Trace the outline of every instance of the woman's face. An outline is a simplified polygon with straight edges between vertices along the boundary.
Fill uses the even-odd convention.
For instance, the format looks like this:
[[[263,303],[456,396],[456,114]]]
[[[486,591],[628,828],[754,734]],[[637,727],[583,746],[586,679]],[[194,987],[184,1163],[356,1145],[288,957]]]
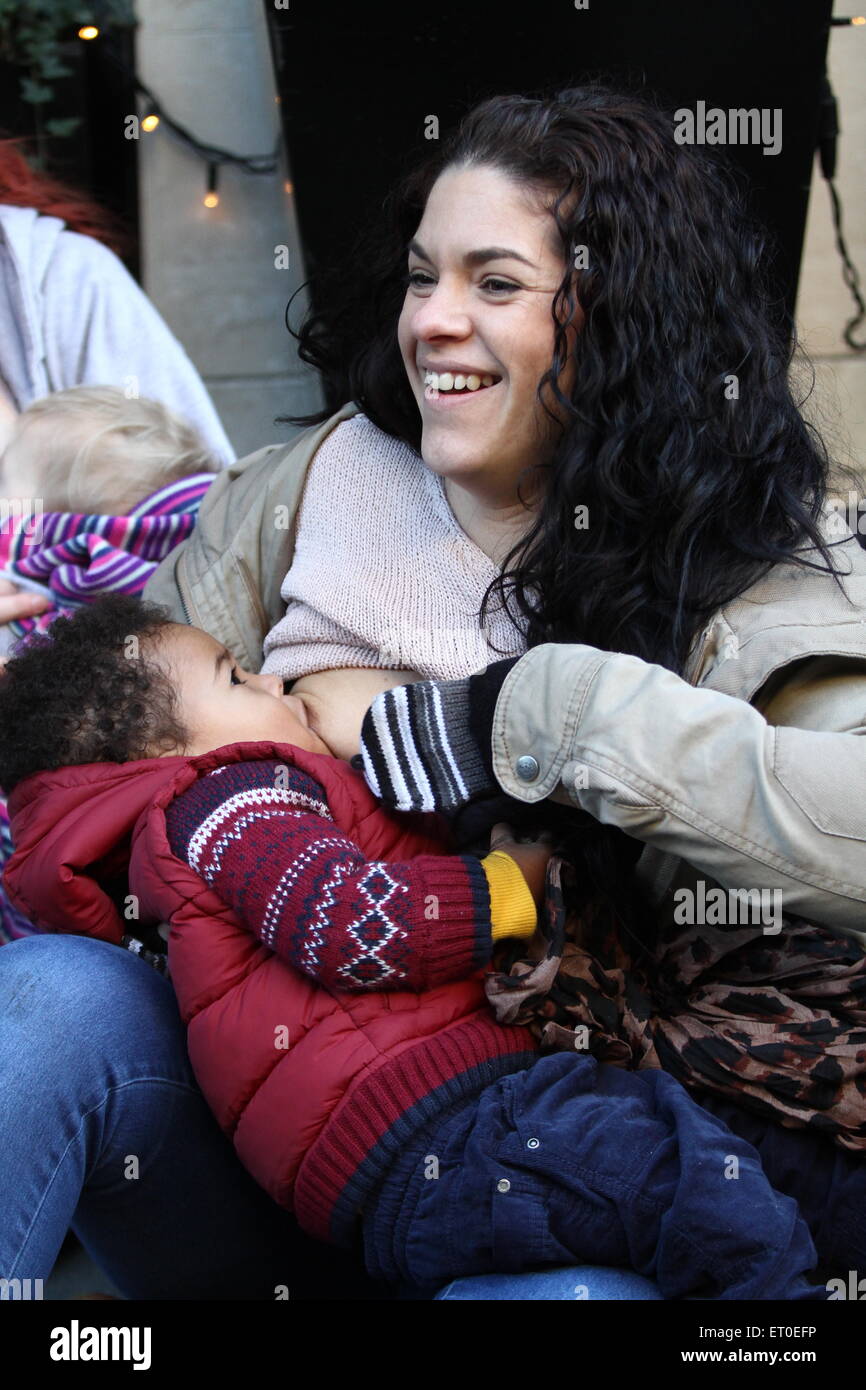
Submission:
[[[555,224],[538,196],[490,166],[455,166],[444,171],[433,187],[408,253],[409,283],[397,330],[401,354],[422,417],[422,455],[429,469],[466,486],[510,501],[522,468],[545,459],[558,431],[536,398],[537,386],[552,359],[554,332],[551,305],[565,268]]]

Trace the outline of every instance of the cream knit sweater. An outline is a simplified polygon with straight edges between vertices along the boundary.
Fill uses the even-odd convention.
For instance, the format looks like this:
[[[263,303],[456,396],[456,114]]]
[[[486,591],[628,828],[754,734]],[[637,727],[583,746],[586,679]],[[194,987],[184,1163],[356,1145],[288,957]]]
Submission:
[[[289,679],[332,667],[370,667],[413,670],[429,680],[466,677],[503,657],[522,655],[526,642],[494,596],[483,631],[477,620],[485,590],[498,571],[492,561],[461,529],[448,504],[441,478],[428,469],[415,451],[382,432],[362,413],[333,429],[310,463],[299,513],[293,561],[280,590],[288,612],[265,638],[263,671]]]

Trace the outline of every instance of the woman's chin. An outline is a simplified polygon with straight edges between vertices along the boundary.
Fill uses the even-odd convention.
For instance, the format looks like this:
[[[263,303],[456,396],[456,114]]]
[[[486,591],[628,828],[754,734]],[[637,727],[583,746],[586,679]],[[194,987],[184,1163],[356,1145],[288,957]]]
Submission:
[[[422,436],[421,453],[424,463],[431,471],[444,478],[460,479],[489,471],[492,459],[497,457],[496,446],[486,442],[462,440],[452,437],[444,440],[440,431],[425,431]]]

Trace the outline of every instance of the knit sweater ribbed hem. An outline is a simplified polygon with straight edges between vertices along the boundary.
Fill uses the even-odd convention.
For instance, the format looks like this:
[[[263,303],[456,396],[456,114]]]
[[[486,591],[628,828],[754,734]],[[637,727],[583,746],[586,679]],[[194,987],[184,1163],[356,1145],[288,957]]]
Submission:
[[[537,1046],[526,1028],[498,1025],[485,1009],[398,1054],[352,1088],[307,1154],[296,1177],[293,1208],[300,1225],[313,1237],[348,1247],[355,1237],[359,1210],[369,1201],[400,1151],[413,1136],[461,1098],[478,1093],[501,1077],[523,1069],[537,1058]]]

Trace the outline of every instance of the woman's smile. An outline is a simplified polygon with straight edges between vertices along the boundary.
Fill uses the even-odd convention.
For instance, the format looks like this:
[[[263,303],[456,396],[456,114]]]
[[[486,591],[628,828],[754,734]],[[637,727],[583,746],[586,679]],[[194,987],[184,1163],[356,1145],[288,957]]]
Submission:
[[[488,396],[490,392],[496,390],[501,383],[489,379],[487,383],[476,386],[439,386],[435,373],[425,373],[424,405],[437,408],[449,408],[460,402],[472,400],[477,401]],[[478,380],[477,375],[474,380]]]

